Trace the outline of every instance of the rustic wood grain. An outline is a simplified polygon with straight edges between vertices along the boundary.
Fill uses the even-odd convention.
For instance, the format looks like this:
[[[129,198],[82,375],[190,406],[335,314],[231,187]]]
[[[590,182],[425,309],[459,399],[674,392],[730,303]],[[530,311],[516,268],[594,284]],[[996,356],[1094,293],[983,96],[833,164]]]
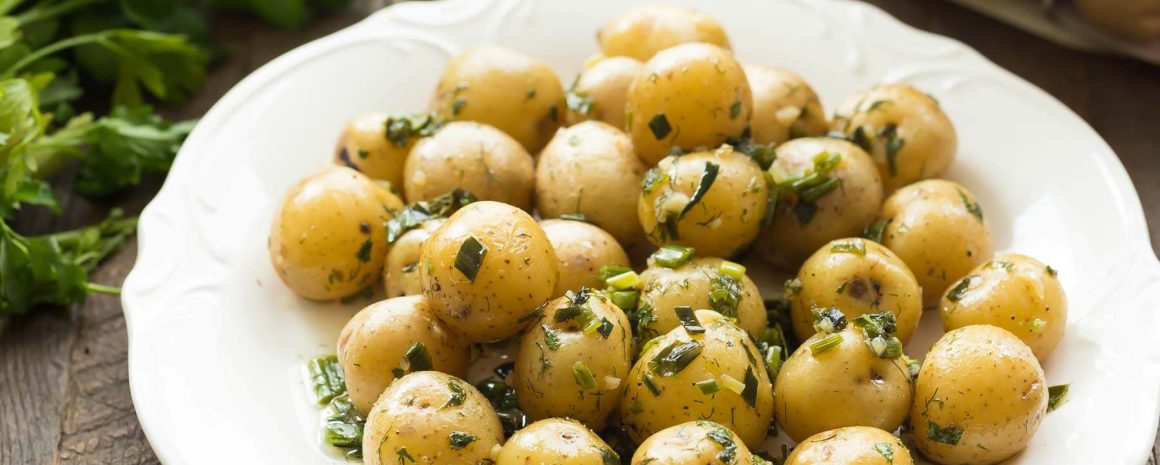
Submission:
[[[23,318],[0,323],[0,465],[77,464],[158,464],[140,429],[131,402],[127,378],[125,325],[118,298],[99,296],[74,309],[46,309]],[[1095,56],[1059,47],[975,13],[944,2],[924,0],[870,0],[910,25],[964,41],[992,60],[1051,93],[1084,118],[1109,142],[1129,171],[1145,207],[1154,249],[1160,249],[1160,88],[1160,68],[1119,58]],[[301,33],[275,32],[256,21],[239,18],[218,18],[214,31],[230,53],[227,59],[212,70],[204,90],[184,105],[165,110],[169,117],[198,117],[235,83],[258,66],[301,43],[352,23],[389,0],[363,0],[347,12],[320,20]],[[89,224],[104,217],[108,207],[63,195],[65,213],[61,216],[30,214],[18,223],[23,232],[40,232]],[[131,242],[101,267],[94,277],[98,283],[118,284],[124,279],[136,256],[135,241]],[[155,179],[120,201],[128,214],[136,214],[158,189],[161,180]],[[1149,465],[1155,465],[1160,448],[1157,442]]]

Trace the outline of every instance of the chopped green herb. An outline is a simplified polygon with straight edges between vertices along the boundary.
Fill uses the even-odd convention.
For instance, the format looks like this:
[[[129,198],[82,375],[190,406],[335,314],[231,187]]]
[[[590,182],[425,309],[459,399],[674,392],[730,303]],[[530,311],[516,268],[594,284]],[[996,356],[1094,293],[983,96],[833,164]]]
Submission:
[[[742,397],[750,407],[754,407],[757,399],[758,391],[758,381],[751,365],[746,367],[746,372],[744,378],[744,389],[741,394]]]
[[[971,200],[968,196],[966,192],[961,189],[957,189],[959,195],[965,207],[972,215],[976,217],[978,221],[983,221],[983,212],[980,205],[976,202]]]
[[[838,294],[843,294],[847,288],[849,283],[847,282],[849,281],[842,281],[844,282],[840,283],[836,290],[837,295]]]
[[[837,307],[830,307],[824,308],[814,307],[810,310],[816,319],[813,325],[815,331],[823,333],[834,333],[842,330],[847,326],[848,322],[844,314]]]
[[[452,449],[457,450],[465,448],[468,445],[478,439],[477,437],[464,432],[455,431],[449,434],[449,442]]]
[[[369,157],[369,152],[365,150],[361,149],[360,148],[357,152],[358,157],[361,159],[365,159]]]
[[[810,203],[812,204],[827,194],[835,190],[840,184],[840,179],[831,177],[817,185],[803,190],[799,194],[800,202]]]
[[[845,241],[834,243],[831,247],[831,253],[848,253],[862,256],[866,256],[866,250],[864,242],[860,237]]]
[[[415,372],[431,370],[433,367],[429,353],[425,344],[421,342],[414,342],[407,350],[404,355],[404,362],[405,360],[408,372]]]
[[[863,111],[866,113],[872,112],[882,106],[891,102],[888,100],[876,100],[868,107]]]
[[[794,206],[794,213],[801,224],[808,224],[816,213],[818,209],[817,205],[812,203],[799,203]]]
[[[602,465],[621,465],[620,457],[617,453],[610,449],[605,447],[597,447],[598,452],[601,456],[602,461]]]
[[[874,446],[874,450],[880,454],[887,460],[888,464],[893,465],[894,451],[893,446],[888,443],[876,443]]]
[[[650,256],[656,264],[668,268],[677,268],[683,265],[692,258],[695,251],[693,247],[674,245],[664,245]]]
[[[545,343],[550,350],[554,351],[559,349],[561,345],[557,332],[546,324],[542,324],[541,327],[544,333],[544,337]]]
[[[886,312],[860,315],[852,320],[856,327],[861,328],[867,344],[880,359],[895,359],[903,356],[902,343],[896,335],[897,331],[897,322],[894,313]]]
[[[1049,397],[1047,411],[1049,412],[1053,411],[1064,404],[1069,390],[1070,384],[1063,384],[1061,385],[1050,386],[1048,389]]]
[[[741,279],[746,274],[746,267],[740,264],[726,260],[719,265],[719,273],[738,279]]]
[[[316,400],[320,405],[329,403],[333,398],[346,392],[345,379],[340,365],[335,355],[317,357],[309,361],[307,366]]]
[[[1028,326],[1033,330],[1038,330],[1045,326],[1046,322],[1044,319],[1036,318],[1028,322]]]
[[[809,347],[813,355],[819,355],[837,346],[843,342],[843,338],[840,334],[834,333],[826,336],[811,343]]]
[[[642,179],[642,189],[644,194],[648,194],[652,192],[663,183],[668,182],[669,178],[668,175],[661,171],[660,166],[651,168],[647,171]]]
[[[996,260],[991,263],[991,267],[996,268],[1001,268],[1007,272],[1011,272],[1013,269],[1013,263],[1003,260]]]
[[[651,373],[644,373],[642,378],[642,382],[649,391],[655,396],[659,396],[661,393],[660,387],[656,385],[654,381]]]
[[[736,119],[740,114],[742,110],[742,104],[739,100],[730,105],[730,119]]]
[[[897,176],[897,153],[901,150],[904,145],[904,139],[898,138],[891,138],[886,143],[886,154],[889,173],[890,171],[891,176]]]
[[[444,408],[451,406],[459,406],[463,404],[467,395],[466,391],[458,382],[452,381],[448,383],[448,387],[451,392],[451,395],[443,407]]]
[[[671,133],[672,129],[666,117],[663,113],[658,113],[649,121],[648,126],[656,139],[659,140],[663,139]]]
[[[431,136],[444,126],[446,121],[437,115],[430,113],[421,113],[410,115],[388,117],[384,123],[384,136],[393,145],[400,148],[405,147],[412,139]]]
[[[641,282],[639,275],[629,268],[627,271],[604,279],[606,285],[612,289],[617,290],[635,289]]]
[[[737,318],[737,309],[743,293],[742,285],[742,281],[729,274],[718,274],[711,284],[709,295],[710,304],[713,309],[724,316],[732,318]]]
[[[931,440],[937,442],[950,445],[957,445],[961,439],[963,434],[963,430],[959,428],[952,426],[941,427],[933,421],[929,421],[925,437]]]
[[[566,105],[569,111],[581,115],[588,115],[592,111],[594,104],[593,98],[585,92],[575,91],[569,91],[566,95]]]
[[[707,433],[707,437],[714,442],[722,446],[723,450],[717,454],[716,458],[721,462],[727,465],[733,465],[737,462],[738,448],[731,432],[723,427],[714,423],[714,428]]]
[[[674,342],[660,350],[648,363],[648,367],[650,371],[661,376],[671,376],[677,374],[701,354],[703,348],[701,344],[695,341],[688,341],[686,342]]]
[[[576,383],[584,389],[593,389],[597,387],[597,383],[590,369],[581,361],[576,361],[572,367],[572,372]]]
[[[463,99],[455,99],[451,105],[452,115],[459,115],[464,107],[466,106],[467,102]]]
[[[767,348],[764,360],[765,361],[768,374],[771,381],[776,379],[781,367],[783,354],[783,347],[774,345]]]
[[[370,260],[373,246],[373,242],[370,238],[366,238],[361,245],[356,253],[356,256],[359,261],[365,263]]]
[[[607,339],[610,335],[614,327],[612,323],[606,318],[602,318],[599,325],[596,330],[604,339]]]
[[[954,286],[949,291],[946,296],[947,300],[954,302],[958,302],[966,293],[968,291],[973,280],[979,276],[976,275],[971,275],[963,278]]]
[[[557,310],[554,316],[554,320],[559,323],[573,320],[573,319],[581,318],[581,326],[586,326],[589,319],[581,317],[586,313],[591,313],[591,310],[582,305],[572,305],[570,306],[561,308]]]
[[[586,217],[583,213],[575,212],[577,213],[569,213],[561,214],[559,218],[565,220],[575,221],[589,223],[588,219]]]
[[[348,394],[344,393],[332,399],[328,406],[329,413],[323,426],[324,442],[330,445],[348,450],[347,455],[351,457],[357,457],[361,455],[361,445],[365,421],[365,417],[360,414],[354,406]]]
[[[404,463],[406,461],[411,463],[415,463],[416,461],[412,455],[407,451],[406,447],[402,447],[395,452],[399,458],[399,464]]]
[[[635,309],[639,299],[639,292],[635,290],[617,290],[610,293],[609,298],[616,306],[625,311],[630,311]]]
[[[863,233],[864,237],[875,242],[880,243],[882,242],[883,236],[886,228],[889,224],[891,220],[881,219],[867,225]]]
[[[540,317],[546,308],[548,302],[545,302],[536,308],[520,317],[517,321],[517,323],[524,323],[529,321]]]
[[[703,394],[708,395],[714,394],[720,390],[720,388],[716,380],[712,378],[710,378],[694,383],[694,384]]]
[[[1045,269],[1046,269],[1046,271],[1049,275],[1054,277],[1058,275],[1058,271],[1049,265],[1047,265]]]
[[[785,297],[791,299],[799,295],[803,288],[801,280],[797,278],[793,278],[786,281],[784,285],[784,291]]]
[[[677,306],[673,308],[681,324],[688,333],[693,334],[705,333],[705,329],[695,315],[691,306]]]
[[[445,218],[462,207],[476,201],[475,196],[469,192],[462,189],[456,189],[451,192],[439,196],[433,199],[416,202],[406,206],[403,210],[396,213],[386,224],[387,238],[388,245],[394,244],[403,234],[422,225],[426,221],[439,218]]]
[[[678,219],[682,218],[698,204],[700,203],[704,196],[712,186],[719,172],[719,165],[711,162],[707,162],[701,176],[698,184],[691,198],[678,215]]]
[[[473,283],[477,275],[488,250],[489,249],[472,236],[470,236],[462,243],[453,266]]]
[[[611,278],[625,273],[633,271],[631,267],[620,265],[605,265],[607,266],[602,266],[598,273],[599,280],[606,281]]]

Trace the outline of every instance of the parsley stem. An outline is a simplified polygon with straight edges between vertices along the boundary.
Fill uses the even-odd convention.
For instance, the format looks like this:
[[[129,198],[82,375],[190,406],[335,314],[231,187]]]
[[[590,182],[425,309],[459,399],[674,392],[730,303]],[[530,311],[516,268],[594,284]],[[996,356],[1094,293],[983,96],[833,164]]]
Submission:
[[[121,289],[116,287],[102,285],[100,284],[90,282],[85,284],[85,288],[88,292],[116,296],[121,296]]]
[[[23,27],[36,22],[55,18],[90,5],[102,3],[108,3],[108,0],[72,0],[62,2],[58,4],[40,8],[33,8],[25,12],[15,16],[20,26]],[[4,10],[3,14],[9,13]]]
[[[37,50],[25,56],[7,69],[2,76],[5,78],[11,78],[16,76],[18,72],[24,68],[45,57],[66,49],[83,45],[94,43],[98,43],[108,39],[115,30],[109,30],[96,33],[79,35],[55,42]]]

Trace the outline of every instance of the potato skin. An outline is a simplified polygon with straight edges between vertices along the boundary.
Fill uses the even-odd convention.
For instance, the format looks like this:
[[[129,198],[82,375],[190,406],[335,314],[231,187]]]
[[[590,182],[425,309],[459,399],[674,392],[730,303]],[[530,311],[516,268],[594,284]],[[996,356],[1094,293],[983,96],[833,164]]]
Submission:
[[[421,244],[443,223],[443,219],[434,219],[423,222],[420,226],[405,233],[392,244],[387,254],[384,266],[384,287],[388,298],[406,295],[416,295],[422,293],[419,278],[418,266],[420,259]]]
[[[350,168],[333,166],[304,179],[291,187],[275,215],[268,240],[271,261],[279,277],[295,294],[311,300],[330,300],[349,296],[371,285],[380,277],[387,248],[384,224],[394,216],[389,212],[403,207],[402,201],[366,176]]]
[[[629,88],[633,80],[643,67],[643,63],[630,57],[614,56],[601,58],[583,69],[577,77],[574,86],[569,92],[579,97],[587,97],[591,102],[591,106],[586,113],[580,112],[578,108],[569,107],[566,119],[568,125],[574,125],[584,121],[595,120],[604,122],[618,129],[625,128],[625,107]]]
[[[677,306],[686,305],[694,309],[713,309],[709,294],[718,275],[723,259],[711,257],[703,257],[691,260],[676,269],[672,269],[652,263],[640,275],[643,287],[638,308],[645,306],[651,307],[652,321],[647,324],[640,335],[642,341],[665,334],[681,325],[673,309]],[[737,325],[754,335],[760,335],[767,325],[767,316],[761,294],[755,283],[746,275],[741,280],[741,292],[736,311]]]
[[[926,456],[939,463],[982,465],[998,463],[1024,449],[1037,430],[1046,412],[1048,400],[1048,390],[1043,371],[1031,350],[1010,332],[991,325],[973,325],[947,332],[931,349],[925,358],[916,381],[911,421],[917,448]],[[963,433],[955,445],[933,440],[940,436],[931,432],[955,428]]]
[[[698,419],[715,421],[730,429],[747,444],[759,444],[766,434],[773,409],[773,388],[762,358],[747,333],[714,311],[698,310],[694,313],[706,331],[701,334],[690,334],[682,325],[646,344],[629,374],[623,398],[619,407],[621,421],[634,441],[639,442],[665,428]],[[671,376],[663,376],[650,368],[650,361],[669,345],[695,341],[701,345],[702,352],[682,369]],[[741,382],[750,369],[757,380],[757,392],[754,406],[750,406],[742,396],[726,388],[722,376],[727,375]],[[721,390],[712,394],[704,394],[694,383],[716,378]],[[646,383],[646,377],[659,389],[660,395],[654,395]]]
[[[743,464],[748,465],[753,463],[752,453],[741,439],[724,425],[712,421],[698,420],[683,423],[669,427],[654,434],[645,440],[636,451],[632,459],[631,465],[718,465]],[[730,463],[722,462],[720,455],[725,447],[709,434],[727,436],[736,447],[736,460]]]
[[[949,289],[942,297],[940,309],[944,330],[949,331],[971,325],[989,324],[1005,329],[1018,337],[1031,348],[1038,360],[1043,361],[1051,354],[1064,334],[1067,321],[1067,298],[1054,270],[1034,258],[1018,254],[1005,254],[977,267]]]
[[[911,377],[903,359],[883,359],[878,357],[866,342],[863,330],[851,323],[839,333],[843,341],[834,348],[818,354],[813,354],[809,345],[826,335],[818,334],[804,341],[783,364],[775,382],[775,416],[780,427],[794,440],[799,441],[821,432],[847,426],[870,426],[893,432],[905,421],[912,403]]]
[[[1077,0],[1075,3],[1081,14],[1090,22],[1103,30],[1122,37],[1138,41],[1146,41],[1160,37],[1160,7],[1156,2],[1133,0]]]
[[[338,340],[337,353],[345,375],[347,388],[354,406],[365,415],[389,384],[396,379],[393,370],[401,369],[405,354],[413,343],[421,343],[427,348],[434,370],[460,377],[465,376],[469,357],[469,347],[463,339],[449,330],[432,312],[426,298],[422,296],[409,296],[384,300],[370,305],[359,312],[345,325]]]
[[[604,456],[617,457],[616,453],[598,436],[582,424],[574,420],[561,418],[552,418],[535,422],[518,431],[505,443],[496,460],[496,465],[518,465],[541,464],[568,465],[605,465]]]
[[[813,202],[818,208],[808,222],[802,223],[795,210],[799,200],[780,199],[771,226],[759,235],[754,248],[763,258],[784,269],[795,269],[808,257],[831,240],[859,235],[865,226],[875,219],[883,201],[881,180],[872,159],[856,145],[835,138],[802,138],[786,142],[776,148],[777,157],[771,169],[790,175],[798,175],[813,170],[815,156],[824,153],[840,155],[840,163],[828,174],[832,178],[838,178],[840,186]]]
[[[675,147],[690,150],[702,146],[715,148],[730,138],[740,136],[749,123],[752,111],[752,99],[750,87],[743,69],[728,50],[704,43],[689,43],[663,50],[646,63],[643,70],[635,77],[629,89],[626,106],[626,130],[631,136],[635,150],[646,166],[653,166]]]
[[[890,433],[877,428],[861,426],[851,426],[818,433],[810,437],[796,446],[786,460],[784,465],[914,465],[914,460],[909,451],[899,438]],[[888,459],[880,449],[890,453],[892,458]]]
[[[464,206],[444,222],[421,246],[420,283],[436,314],[449,326],[473,342],[485,342],[507,338],[518,332],[524,324],[518,320],[548,299],[555,288],[559,276],[558,259],[542,228],[524,211],[499,202],[481,201]],[[487,249],[473,282],[454,265],[462,245],[472,237]]]
[[[635,211],[637,198],[632,194],[640,192],[641,179],[646,169],[636,156],[630,138],[618,129],[600,122],[583,122],[559,131],[540,155],[535,174],[536,209],[543,218],[556,218],[569,213],[581,213],[587,219],[611,234],[625,247],[643,241],[643,232]]]
[[[390,385],[374,405],[364,426],[363,447],[364,462],[368,465],[395,465],[401,460],[402,449],[419,464],[477,465],[491,460],[492,449],[503,444],[503,431],[500,421],[488,400],[470,383],[450,375],[434,371],[424,371],[406,375]],[[477,438],[462,447],[456,449],[449,440],[453,433],[467,434]],[[456,385],[463,393],[462,404],[454,405],[455,393],[451,385]]]
[[[438,83],[431,106],[431,110],[450,120],[475,121],[495,127],[517,140],[530,153],[538,153],[559,128],[566,109],[563,86],[554,71],[543,62],[515,51],[497,46],[479,46],[469,50],[451,60]]]
[[[695,42],[710,43],[725,49],[730,49],[730,42],[722,26],[713,18],[698,10],[683,7],[656,4],[637,7],[629,10],[606,23],[598,33],[598,40],[603,54],[607,56],[627,56],[644,62],[662,50],[684,43]]]
[[[414,144],[414,139],[409,139],[401,146],[397,146],[386,138],[385,126],[388,116],[377,111],[357,116],[349,121],[340,135],[336,145],[334,160],[336,164],[357,170],[373,179],[384,180],[390,183],[392,193],[402,196],[404,163],[411,148]]]
[[[411,202],[431,199],[460,188],[472,193],[477,199],[504,202],[526,210],[531,209],[534,184],[534,163],[532,158],[517,141],[494,127],[472,122],[451,122],[433,136],[418,141],[405,162],[404,191]]]
[[[780,144],[799,137],[823,136],[829,128],[825,112],[818,96],[805,80],[791,71],[767,66],[747,64],[743,67],[752,92],[753,110],[750,126],[752,140],[761,144]]]
[[[601,290],[606,284],[599,278],[600,268],[610,265],[630,266],[630,261],[625,251],[611,235],[598,227],[584,222],[568,220],[551,219],[541,221],[540,224],[552,245],[560,262],[560,277],[553,294],[554,297],[562,296],[567,290],[578,291],[582,286]]]
[[[927,307],[936,307],[943,293],[950,285],[993,256],[993,245],[988,225],[974,196],[962,186],[947,180],[926,180],[899,189],[886,200],[883,206],[881,217],[889,222],[884,231],[882,243],[900,257],[914,274],[923,290],[923,304]],[[971,212],[971,204],[977,208],[978,216]]]
[[[905,344],[916,329],[922,314],[922,291],[915,277],[899,257],[882,245],[866,239],[848,238],[833,241],[822,247],[802,265],[797,277],[801,284],[801,290],[787,295],[790,301],[793,330],[801,341],[815,334],[813,326],[815,317],[810,310],[815,307],[822,308],[837,307],[850,319],[865,314],[889,311],[896,316],[899,339]],[[843,251],[843,247],[859,241],[863,244],[865,256]]]
[[[830,129],[844,132],[854,140],[859,139],[855,133],[860,129],[866,140],[864,147],[877,163],[887,194],[916,181],[939,176],[951,165],[957,153],[957,136],[954,126],[934,98],[910,86],[903,84],[883,84],[850,97],[837,109]],[[881,133],[889,124],[895,127],[895,139],[903,141],[895,154],[892,170],[887,148],[890,137]]]
[[[678,156],[665,157],[644,179],[645,186],[637,206],[638,217],[649,241],[657,246],[672,244],[692,246],[700,256],[731,257],[747,247],[758,235],[767,206],[768,185],[762,169],[748,156],[726,145],[712,152],[699,152]],[[710,163],[719,166],[716,178],[698,203],[680,217],[680,212],[691,202]],[[664,217],[675,224],[676,235],[661,222]],[[650,178],[658,181],[650,184]]]

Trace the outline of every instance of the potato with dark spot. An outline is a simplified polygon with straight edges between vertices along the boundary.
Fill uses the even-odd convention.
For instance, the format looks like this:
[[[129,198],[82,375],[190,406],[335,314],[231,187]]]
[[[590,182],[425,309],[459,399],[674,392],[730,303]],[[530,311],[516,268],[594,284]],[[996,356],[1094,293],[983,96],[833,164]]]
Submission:
[[[756,465],[763,462],[757,462],[751,452],[740,437],[721,424],[711,421],[698,420],[679,424],[660,431],[646,439],[636,451],[632,459],[631,465]]]
[[[568,106],[567,121],[568,125],[574,125],[583,121],[596,120],[604,122],[618,129],[625,128],[625,108],[628,90],[633,80],[644,65],[640,61],[627,57],[615,56],[613,57],[602,57],[585,67],[577,77],[573,86],[568,92]]]
[[[740,278],[722,277],[722,266],[727,262],[721,258],[705,257],[693,259],[675,268],[670,268],[650,259],[648,268],[641,274],[642,289],[637,311],[640,323],[640,339],[645,340],[665,334],[681,324],[673,309],[678,306],[688,306],[694,309],[713,309],[725,316],[736,318],[736,324],[753,335],[760,335],[768,323],[762,297],[757,286],[745,273]]]
[[[578,291],[582,286],[600,290],[606,286],[599,276],[600,269],[606,266],[617,265],[629,267],[631,263],[626,253],[613,236],[596,226],[582,221],[550,219],[540,223],[553,247],[560,262],[560,276],[553,297],[563,296],[566,291]]]
[[[405,163],[404,189],[410,202],[430,200],[458,189],[466,190],[480,200],[492,200],[509,204],[527,210],[531,210],[534,185],[534,160],[517,141],[494,127],[472,122],[454,122],[448,124],[432,137],[425,138],[416,143]]]
[[[798,75],[787,70],[759,65],[743,65],[753,96],[753,113],[750,126],[752,139],[761,144],[781,144],[794,138],[824,135],[828,130],[828,124],[823,107],[815,91]]]
[[[877,428],[862,426],[853,426],[817,433],[796,446],[786,460],[784,465],[913,465],[915,462],[908,449],[897,436]]]
[[[522,465],[541,464],[564,465],[607,465],[620,463],[618,455],[598,436],[582,424],[572,419],[552,418],[535,422],[516,432],[504,445],[495,461],[495,465]]]
[[[603,54],[607,56],[628,56],[644,62],[662,50],[681,44],[693,42],[709,43],[726,49],[730,49],[730,42],[722,26],[713,18],[703,12],[691,8],[667,5],[655,4],[633,8],[614,18],[602,27],[598,33],[598,38]]]

